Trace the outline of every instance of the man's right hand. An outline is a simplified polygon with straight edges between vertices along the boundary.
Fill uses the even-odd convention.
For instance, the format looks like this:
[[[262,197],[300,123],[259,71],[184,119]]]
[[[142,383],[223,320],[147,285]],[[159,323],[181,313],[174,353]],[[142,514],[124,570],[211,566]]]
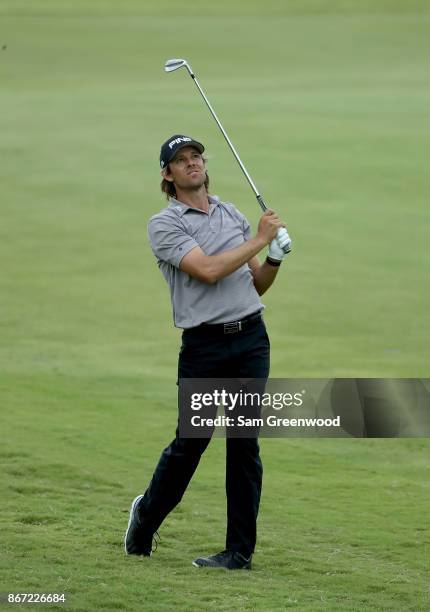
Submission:
[[[278,215],[272,210],[268,209],[264,213],[260,219],[258,226],[257,235],[260,239],[264,240],[264,244],[268,244],[275,238],[278,231],[280,227],[285,227],[285,225],[280,219]]]

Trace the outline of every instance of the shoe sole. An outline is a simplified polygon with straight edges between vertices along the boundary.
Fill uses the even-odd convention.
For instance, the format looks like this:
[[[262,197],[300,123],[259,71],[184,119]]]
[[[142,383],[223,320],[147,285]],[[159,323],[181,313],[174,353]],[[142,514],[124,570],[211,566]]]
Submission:
[[[230,568],[211,566],[202,566],[193,561],[192,564],[194,567],[201,568],[206,568],[208,567],[212,569],[230,569]],[[240,570],[242,569],[251,570],[251,563],[250,565],[244,566],[241,568],[233,568],[231,569]]]
[[[131,525],[133,514],[137,505],[139,502],[144,496],[145,495],[138,495],[132,502],[130,511],[128,524],[126,532],[124,538],[124,546],[125,552],[128,556],[129,554],[126,545],[128,533]]]

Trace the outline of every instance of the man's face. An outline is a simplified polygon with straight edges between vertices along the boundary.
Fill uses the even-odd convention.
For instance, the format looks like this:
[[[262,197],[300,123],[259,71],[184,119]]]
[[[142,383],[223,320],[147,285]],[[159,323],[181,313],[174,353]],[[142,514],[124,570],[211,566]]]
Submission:
[[[193,147],[185,147],[180,149],[173,159],[169,163],[167,169],[162,171],[163,177],[172,182],[181,189],[197,190],[203,185],[206,179],[206,174],[205,165],[201,154]]]

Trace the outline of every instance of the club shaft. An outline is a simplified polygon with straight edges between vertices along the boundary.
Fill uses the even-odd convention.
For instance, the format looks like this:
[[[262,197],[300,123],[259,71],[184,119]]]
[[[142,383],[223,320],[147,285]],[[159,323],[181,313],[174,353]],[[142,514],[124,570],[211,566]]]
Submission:
[[[192,70],[188,69],[188,70],[205,102],[232,152],[241,169],[249,183],[263,211],[267,210],[267,207],[261,195],[258,191],[253,181],[241,160],[234,146],[228,136],[211,105]]]

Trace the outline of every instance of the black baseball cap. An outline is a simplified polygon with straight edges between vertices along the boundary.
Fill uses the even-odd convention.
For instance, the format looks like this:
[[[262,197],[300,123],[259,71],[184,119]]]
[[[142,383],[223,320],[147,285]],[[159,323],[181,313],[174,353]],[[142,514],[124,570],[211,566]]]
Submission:
[[[199,142],[187,136],[181,135],[174,135],[166,141],[161,147],[160,158],[160,165],[163,169],[173,158],[180,149],[189,146],[195,147],[200,153],[203,153],[205,149],[203,145]]]

